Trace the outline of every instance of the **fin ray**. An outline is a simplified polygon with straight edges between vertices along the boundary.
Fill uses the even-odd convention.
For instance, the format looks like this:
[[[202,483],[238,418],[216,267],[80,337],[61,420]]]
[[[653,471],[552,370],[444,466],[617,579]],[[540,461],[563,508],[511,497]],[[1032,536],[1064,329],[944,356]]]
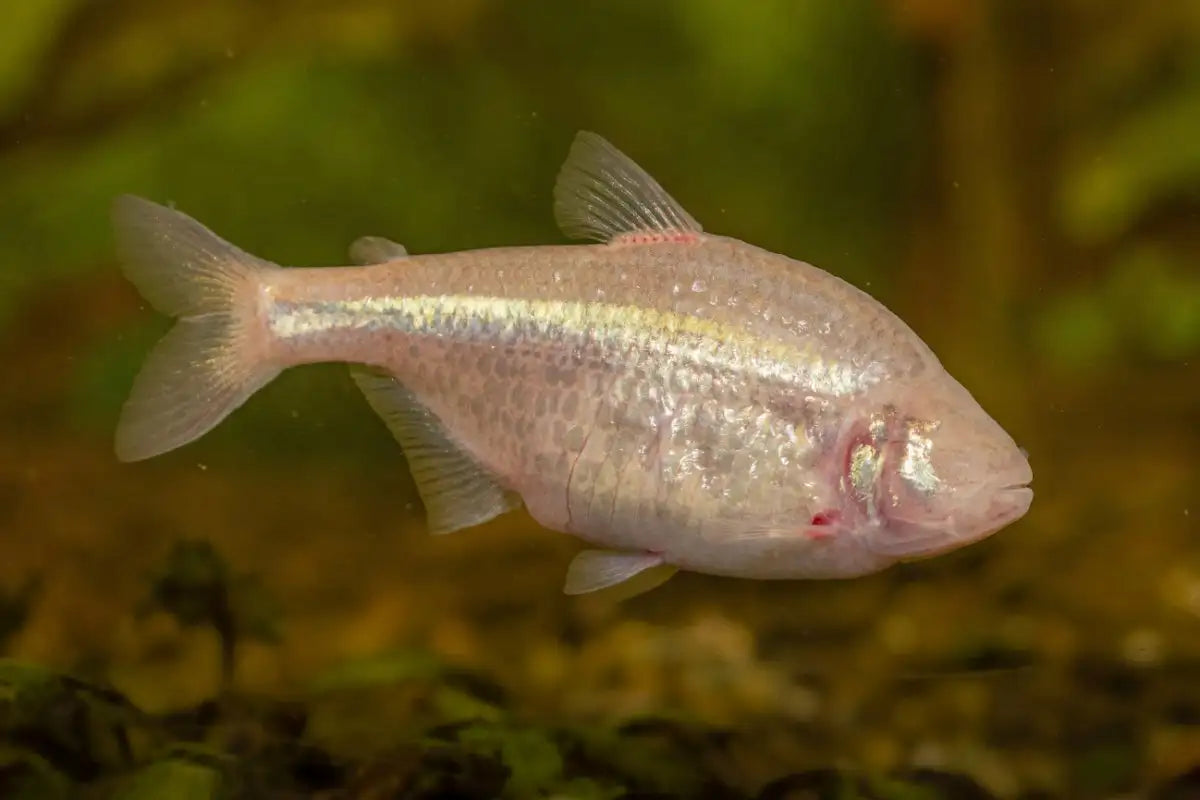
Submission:
[[[118,252],[124,274],[157,310],[176,318],[227,310],[235,294],[255,272],[276,267],[269,262],[256,258],[224,240],[192,218],[175,210],[132,195],[121,195],[113,201],[112,216]]]
[[[151,352],[138,375],[118,421],[115,440],[116,455],[122,462],[144,459],[169,451],[202,436],[280,372],[279,367],[263,360],[254,340],[255,289],[264,272],[278,268],[237,248],[186,215],[143,199],[126,195],[113,201],[112,217],[123,272],[145,298],[160,311],[181,318]]]
[[[629,596],[652,589],[669,579],[677,570],[671,565],[665,564],[661,555],[655,553],[606,550],[584,550],[577,554],[568,567],[563,592],[569,595],[586,594],[637,581],[635,591],[629,592]]]
[[[651,233],[679,236],[700,234],[703,228],[649,174],[599,135],[582,130],[576,137],[558,176],[554,190],[556,219],[561,230],[570,238],[591,239],[608,242],[628,234]]]
[[[481,524],[520,505],[519,495],[503,487],[497,479],[451,439],[438,418],[430,411],[397,379],[385,371],[355,364],[351,369],[352,377],[375,412],[379,415],[403,449],[419,493],[426,509],[428,530],[435,534],[447,533]]]

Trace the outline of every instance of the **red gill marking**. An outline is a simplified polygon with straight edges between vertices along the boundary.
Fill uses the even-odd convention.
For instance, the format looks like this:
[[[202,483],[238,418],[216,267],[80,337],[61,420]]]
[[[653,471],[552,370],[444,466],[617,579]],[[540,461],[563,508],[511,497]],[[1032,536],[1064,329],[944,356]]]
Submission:
[[[826,510],[814,514],[810,521],[809,526],[806,530],[806,534],[810,539],[817,540],[828,539],[834,537],[834,531],[832,527],[840,520],[840,512],[836,510]]]
[[[810,525],[815,527],[832,525],[837,521],[840,515],[837,510],[830,510],[815,513],[810,522]]]

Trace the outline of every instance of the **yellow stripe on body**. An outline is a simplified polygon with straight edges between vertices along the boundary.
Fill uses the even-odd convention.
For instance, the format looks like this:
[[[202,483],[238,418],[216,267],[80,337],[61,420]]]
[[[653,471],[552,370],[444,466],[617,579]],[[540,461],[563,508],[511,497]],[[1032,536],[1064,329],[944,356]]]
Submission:
[[[879,379],[871,370],[857,370],[848,364],[827,362],[810,349],[759,337],[724,322],[641,306],[588,302],[461,295],[428,295],[420,296],[387,296],[276,305],[270,313],[271,333],[284,340],[339,332],[392,329],[418,336],[433,335],[483,341],[591,342],[607,347],[647,351],[709,367],[748,370],[757,377],[771,381],[788,382],[827,394],[842,395],[859,391]]]

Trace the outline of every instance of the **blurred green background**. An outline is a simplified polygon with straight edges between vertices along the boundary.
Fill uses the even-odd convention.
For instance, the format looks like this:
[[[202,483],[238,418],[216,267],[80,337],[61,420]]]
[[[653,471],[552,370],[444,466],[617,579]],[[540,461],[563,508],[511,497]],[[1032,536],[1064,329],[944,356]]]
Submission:
[[[336,665],[411,648],[497,676],[522,714],[599,722],[656,712],[740,728],[783,730],[737,770],[750,786],[804,766],[937,764],[965,772],[1005,797],[1030,788],[1070,794],[1136,790],[1200,763],[1200,3],[1016,0],[698,0],[583,2],[316,0],[25,0],[7,6],[0,35],[0,348],[10,376],[0,386],[0,597],[29,600],[0,622],[3,653],[107,679],[147,709],[173,708],[212,695],[221,677],[212,636],[165,613],[136,613],[152,572],[179,538],[206,538],[277,600],[277,640],[240,644],[234,682],[246,692],[289,693]],[[550,212],[553,178],[576,129],[597,130],[643,165],[707,228],[812,262],[865,288],[906,319],[1032,456],[1037,497],[1027,518],[988,541],[944,557],[850,582],[767,584],[684,575],[626,604],[561,596],[562,573],[577,544],[516,515],[456,536],[429,538],[399,450],[337,365],[286,374],[204,440],[146,464],[118,465],[110,434],[136,368],[165,325],[121,278],[114,260],[107,204],[123,191],[174,204],[248,251],[293,266],[343,263],[348,242],[363,234],[387,235],[419,253],[497,245],[562,242]]]

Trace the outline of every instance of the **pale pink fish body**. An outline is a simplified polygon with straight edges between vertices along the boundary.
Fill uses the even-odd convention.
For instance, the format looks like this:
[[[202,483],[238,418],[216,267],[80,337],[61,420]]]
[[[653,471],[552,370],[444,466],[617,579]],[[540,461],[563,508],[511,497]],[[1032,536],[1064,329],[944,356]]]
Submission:
[[[1022,452],[903,322],[871,297],[820,269],[733,239],[708,234],[643,171],[596,135],[580,134],[558,179],[555,213],[567,234],[603,240],[599,245],[517,247],[411,256],[385,239],[359,239],[351,252],[364,266],[283,269],[240,251],[186,216],[137,198],[119,198],[114,213],[126,272],[150,301],[181,320],[146,361],[118,428],[118,455],[127,460],[153,456],[199,437],[284,368],[323,361],[352,362],[354,378],[404,449],[435,533],[482,523],[522,503],[539,523],[599,546],[581,553],[568,569],[567,592],[586,592],[635,579],[647,588],[679,569],[750,578],[847,577],[869,573],[902,559],[928,556],[979,540],[1025,514],[1032,499],[1030,468]]]

